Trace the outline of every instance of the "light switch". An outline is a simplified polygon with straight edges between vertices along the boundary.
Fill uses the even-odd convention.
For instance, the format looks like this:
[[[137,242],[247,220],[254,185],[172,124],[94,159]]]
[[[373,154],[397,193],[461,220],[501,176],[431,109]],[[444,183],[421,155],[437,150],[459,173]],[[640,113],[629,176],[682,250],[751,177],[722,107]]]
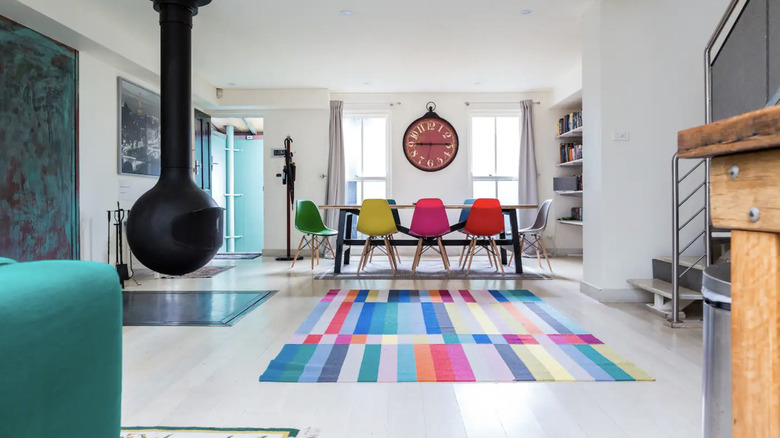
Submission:
[[[612,134],[612,140],[615,141],[629,141],[630,139],[630,135],[628,131],[613,131]]]

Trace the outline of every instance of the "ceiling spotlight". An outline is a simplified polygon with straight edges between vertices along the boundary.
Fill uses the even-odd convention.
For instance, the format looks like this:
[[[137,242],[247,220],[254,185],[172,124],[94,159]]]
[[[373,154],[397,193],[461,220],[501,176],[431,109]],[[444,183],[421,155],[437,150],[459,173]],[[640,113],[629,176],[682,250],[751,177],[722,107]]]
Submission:
[[[340,12],[339,10],[339,15],[344,16],[349,16],[353,15],[353,11],[351,10],[341,10]]]
[[[529,15],[533,13],[533,11],[529,9],[525,9],[520,11],[520,13],[523,15]]]

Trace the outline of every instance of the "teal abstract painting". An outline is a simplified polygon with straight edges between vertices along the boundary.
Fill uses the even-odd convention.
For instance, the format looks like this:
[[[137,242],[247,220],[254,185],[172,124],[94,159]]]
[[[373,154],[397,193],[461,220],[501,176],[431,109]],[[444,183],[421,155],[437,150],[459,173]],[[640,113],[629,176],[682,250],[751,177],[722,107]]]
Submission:
[[[25,27],[0,16],[0,257],[7,257],[21,261],[47,259],[78,259],[77,109],[78,57],[77,52]]]

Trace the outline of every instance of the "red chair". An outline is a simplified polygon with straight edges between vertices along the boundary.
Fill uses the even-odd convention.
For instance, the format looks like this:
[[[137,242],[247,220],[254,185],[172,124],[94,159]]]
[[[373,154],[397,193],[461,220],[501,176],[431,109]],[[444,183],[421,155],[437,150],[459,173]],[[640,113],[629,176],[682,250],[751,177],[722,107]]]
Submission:
[[[450,274],[450,266],[446,251],[442,242],[442,236],[450,232],[450,227],[444,204],[440,199],[432,198],[421,199],[416,203],[410,229],[409,234],[418,238],[418,243],[412,267],[413,272],[416,272],[416,268],[420,262],[421,256],[426,249],[433,249],[440,254],[445,268]],[[429,239],[436,238],[438,250],[433,245],[424,245],[424,239]]]
[[[467,251],[468,265],[467,274],[469,273],[477,245],[483,246],[488,254],[488,257],[493,259],[498,270],[498,266],[504,275],[503,265],[501,265],[498,255],[498,248],[493,237],[504,232],[504,218],[500,202],[496,199],[482,198],[476,200],[471,208],[469,215],[464,228],[464,233],[472,237],[471,242]],[[480,238],[482,240],[487,239],[489,243],[485,244],[479,243]]]

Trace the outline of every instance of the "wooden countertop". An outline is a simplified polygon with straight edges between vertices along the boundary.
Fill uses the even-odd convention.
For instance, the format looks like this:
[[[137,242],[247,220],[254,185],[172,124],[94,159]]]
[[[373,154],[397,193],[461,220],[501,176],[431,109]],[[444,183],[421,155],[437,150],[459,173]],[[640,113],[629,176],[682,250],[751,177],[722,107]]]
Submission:
[[[678,153],[680,158],[703,158],[769,149],[780,148],[780,105],[743,114],[721,121],[678,132]]]

